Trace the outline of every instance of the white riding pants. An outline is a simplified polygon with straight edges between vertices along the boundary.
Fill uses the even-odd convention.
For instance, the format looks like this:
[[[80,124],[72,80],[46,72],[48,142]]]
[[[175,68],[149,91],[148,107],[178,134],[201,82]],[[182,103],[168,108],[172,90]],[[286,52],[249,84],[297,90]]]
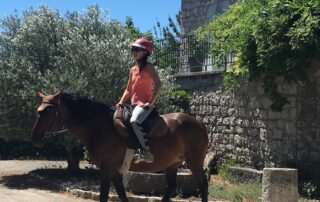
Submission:
[[[149,150],[149,148],[146,144],[146,140],[144,136],[146,135],[142,130],[140,124],[142,124],[152,111],[154,109],[150,107],[148,108],[143,108],[137,105],[134,109],[131,117],[130,122],[137,137],[140,143],[145,150]]]

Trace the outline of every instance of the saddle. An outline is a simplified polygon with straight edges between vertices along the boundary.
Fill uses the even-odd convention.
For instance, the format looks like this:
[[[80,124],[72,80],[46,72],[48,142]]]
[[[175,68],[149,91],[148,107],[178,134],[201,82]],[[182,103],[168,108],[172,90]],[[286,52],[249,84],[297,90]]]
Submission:
[[[136,136],[130,123],[130,120],[132,113],[134,107],[130,105],[124,105],[123,107],[119,107],[115,112],[113,117],[113,121],[116,129],[120,136],[120,137],[124,139],[128,147],[133,149],[142,148]],[[147,118],[141,125],[143,131],[147,134],[145,138],[149,141],[148,142],[152,140],[162,136],[166,136],[168,132],[168,128],[166,123],[163,118],[159,114],[156,108],[155,107]]]

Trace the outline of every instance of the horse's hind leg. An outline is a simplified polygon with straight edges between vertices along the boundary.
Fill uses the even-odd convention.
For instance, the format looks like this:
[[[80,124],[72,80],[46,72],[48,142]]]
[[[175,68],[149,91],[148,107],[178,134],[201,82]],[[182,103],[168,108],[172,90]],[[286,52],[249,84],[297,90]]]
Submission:
[[[128,202],[128,199],[126,195],[125,189],[123,183],[123,178],[122,174],[118,173],[114,176],[113,175],[112,181],[113,183],[120,200],[120,201],[124,202]]]
[[[100,202],[105,202],[109,199],[108,198],[110,186],[110,179],[108,178],[102,178],[100,182]]]
[[[162,199],[162,202],[165,202],[170,201],[171,196],[172,197],[175,197],[177,194],[177,185],[176,181],[177,177],[177,173],[178,169],[181,164],[181,162],[177,163],[176,163],[167,168],[166,168],[165,172],[166,180],[166,186],[164,195]]]
[[[202,202],[207,202],[208,200],[208,181],[206,177],[205,172],[202,166],[202,164],[198,163],[197,165],[195,162],[189,161],[187,159],[187,164],[193,175],[199,188],[200,194],[201,194],[201,198]]]

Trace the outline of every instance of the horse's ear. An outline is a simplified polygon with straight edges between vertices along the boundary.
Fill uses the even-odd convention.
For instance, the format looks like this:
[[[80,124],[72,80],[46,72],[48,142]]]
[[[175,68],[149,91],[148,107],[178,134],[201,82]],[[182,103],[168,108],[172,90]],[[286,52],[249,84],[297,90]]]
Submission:
[[[61,89],[53,95],[55,96],[53,97],[59,96],[60,96],[60,95],[63,91],[63,89]]]
[[[44,93],[40,92],[37,93],[37,94],[40,98],[44,98],[46,95]]]

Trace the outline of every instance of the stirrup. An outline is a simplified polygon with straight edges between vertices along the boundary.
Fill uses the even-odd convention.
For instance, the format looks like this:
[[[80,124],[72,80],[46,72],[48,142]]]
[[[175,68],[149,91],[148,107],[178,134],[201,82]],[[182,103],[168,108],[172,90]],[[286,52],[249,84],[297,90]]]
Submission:
[[[150,151],[146,150],[141,150],[139,155],[138,158],[140,160],[144,160],[149,162],[153,162],[154,158],[154,156]]]

